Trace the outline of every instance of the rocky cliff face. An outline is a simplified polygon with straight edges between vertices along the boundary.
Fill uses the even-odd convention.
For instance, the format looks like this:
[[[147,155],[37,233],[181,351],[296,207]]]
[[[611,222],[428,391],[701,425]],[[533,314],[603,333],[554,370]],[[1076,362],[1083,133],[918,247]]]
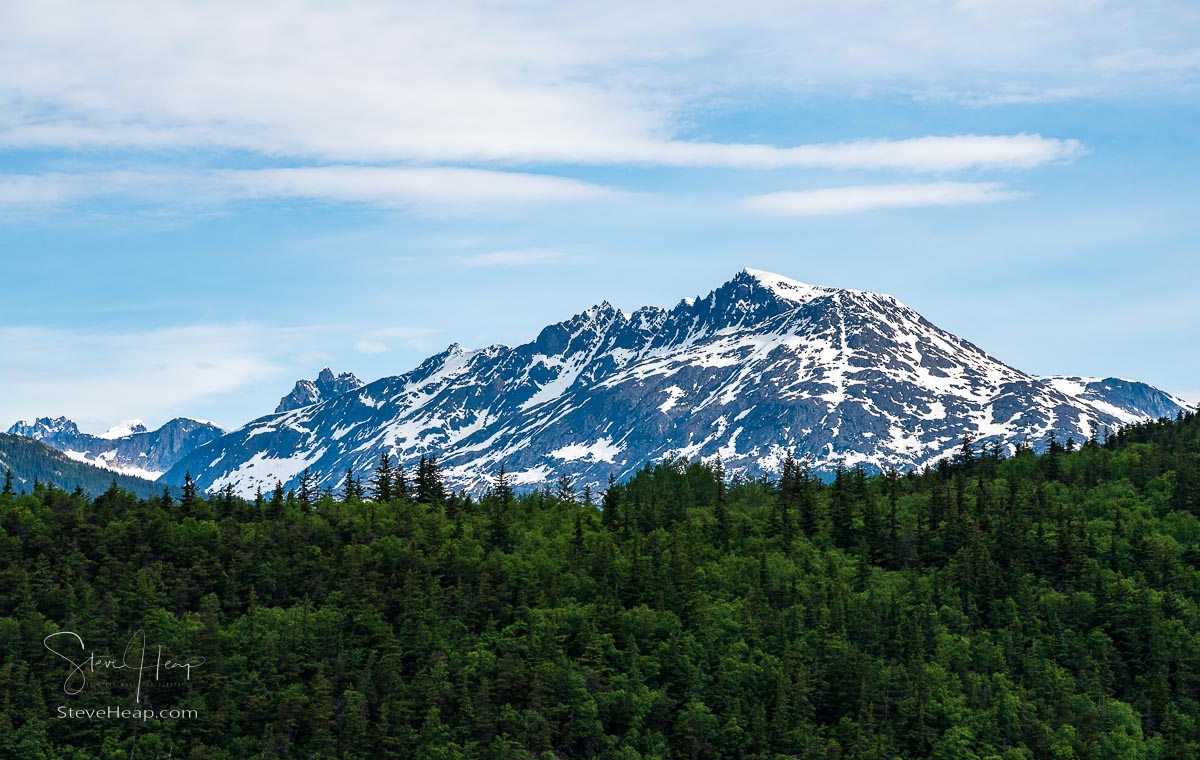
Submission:
[[[1097,430],[1179,411],[1183,402],[1145,384],[1115,379],[1036,378],[1004,364],[968,342],[943,331],[891,296],[807,285],[770,273],[746,270],[702,299],[686,299],[670,310],[647,306],[627,316],[605,302],[544,330],[532,342],[513,348],[497,345],[469,352],[456,344],[406,374],[383,379],[332,398],[258,419],[186,456],[162,479],[174,483],[189,468],[205,489],[232,484],[243,493],[291,481],[308,466],[326,483],[336,484],[348,468],[365,472],[385,450],[410,467],[421,455],[437,456],[452,487],[481,488],[503,464],[518,485],[543,484],[566,472],[578,483],[604,483],[610,472],[622,478],[647,461],[668,454],[723,459],[727,467],[752,475],[775,471],[786,451],[809,457],[817,471],[860,464],[870,470],[920,467],[953,451],[965,435],[1011,448],[1023,438],[1038,446],[1051,434],[1081,441]]]
[[[331,369],[325,367],[314,381],[305,379],[297,381],[292,391],[282,398],[275,411],[279,413],[301,408],[322,402],[363,387],[364,383],[351,373],[342,373],[335,376]]]

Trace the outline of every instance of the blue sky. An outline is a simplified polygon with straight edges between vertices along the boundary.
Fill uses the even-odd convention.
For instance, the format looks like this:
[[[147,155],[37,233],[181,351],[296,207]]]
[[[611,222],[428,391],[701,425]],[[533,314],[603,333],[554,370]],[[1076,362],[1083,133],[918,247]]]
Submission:
[[[166,2],[156,4],[55,2],[0,5],[0,426],[37,415],[69,415],[94,432],[131,417],[155,425],[180,414],[235,426],[269,411],[295,380],[328,365],[370,379],[406,371],[453,341],[470,347],[530,340],[540,328],[605,299],[626,310],[707,292],[747,265],[814,283],[890,292],[939,324],[1027,372],[1128,376],[1200,401],[1200,362],[1194,350],[1200,319],[1200,8],[1191,2],[931,2],[771,3],[325,3],[312,0],[250,4]]]

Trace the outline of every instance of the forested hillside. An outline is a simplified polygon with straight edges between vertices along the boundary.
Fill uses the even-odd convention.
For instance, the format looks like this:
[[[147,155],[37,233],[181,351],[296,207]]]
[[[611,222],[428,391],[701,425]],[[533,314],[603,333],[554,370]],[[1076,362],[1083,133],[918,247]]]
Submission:
[[[61,452],[43,443],[23,436],[0,433],[0,478],[5,478],[8,472],[12,473],[12,488],[16,491],[32,491],[36,482],[51,483],[67,490],[78,488],[91,495],[97,495],[107,490],[114,481],[122,488],[140,496],[152,496],[162,492],[163,486],[152,481],[118,473],[71,459]]]
[[[181,501],[138,499],[114,488],[92,501],[55,489],[0,497],[0,755],[25,758],[384,758],[1195,758],[1200,749],[1200,414],[1131,427],[1105,441],[1053,442],[1044,456],[1024,449],[1007,458],[965,442],[956,458],[924,473],[872,477],[850,470],[823,484],[791,460],[779,482],[745,481],[705,465],[672,459],[652,464],[596,499],[562,481],[556,491],[515,495],[502,474],[481,501],[445,493],[432,461],[405,479],[385,462],[373,473],[349,474],[342,492],[278,491],[247,502],[227,494],[204,500],[189,486]],[[137,628],[174,656],[207,660],[158,704],[198,710],[195,718],[159,721],[58,719],[58,704],[90,708],[132,704],[132,690],[120,677],[98,678],[74,698],[62,693],[66,666],[42,646],[47,633],[73,630],[100,652],[119,652]]]

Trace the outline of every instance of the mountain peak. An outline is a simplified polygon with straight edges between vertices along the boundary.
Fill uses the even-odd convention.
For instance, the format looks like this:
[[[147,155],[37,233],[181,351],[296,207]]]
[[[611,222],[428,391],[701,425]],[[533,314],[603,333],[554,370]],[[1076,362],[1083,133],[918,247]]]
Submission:
[[[189,469],[205,489],[232,485],[245,494],[279,480],[291,485],[306,467],[319,474],[323,485],[339,483],[347,470],[368,471],[385,451],[409,468],[423,456],[436,456],[452,487],[485,487],[501,465],[523,486],[551,482],[561,473],[581,484],[601,485],[611,473],[620,479],[667,452],[690,458],[721,457],[728,467],[749,476],[776,471],[787,452],[809,457],[815,472],[831,472],[839,463],[873,470],[919,468],[956,450],[964,435],[1010,448],[1020,440],[1045,441],[1050,433],[1083,441],[1095,431],[1180,408],[1152,387],[1111,379],[1048,383],[1001,363],[972,344],[939,328],[889,295],[810,285],[762,270],[746,269],[701,298],[683,300],[671,309],[643,308],[626,317],[604,302],[542,329],[534,341],[468,353],[456,344],[402,376],[380,379],[365,391],[305,408],[302,420],[268,420],[224,436],[176,463],[163,482],[178,483]]]
[[[297,381],[291,392],[282,398],[275,411],[277,413],[289,411],[318,403],[363,387],[364,383],[351,372],[336,374],[326,366],[319,373],[315,380],[302,379]]]
[[[45,417],[36,418],[32,424],[19,420],[6,431],[11,434],[39,440],[58,434],[78,435],[79,431],[76,423],[64,416],[55,418]]]
[[[124,421],[110,428],[104,433],[97,437],[110,440],[126,437],[138,433],[144,433],[148,431],[142,420],[138,419]]]
[[[815,296],[830,293],[833,289],[808,284],[771,272],[750,268],[745,268],[736,275],[734,279],[750,280],[773,293],[782,299],[804,303]]]

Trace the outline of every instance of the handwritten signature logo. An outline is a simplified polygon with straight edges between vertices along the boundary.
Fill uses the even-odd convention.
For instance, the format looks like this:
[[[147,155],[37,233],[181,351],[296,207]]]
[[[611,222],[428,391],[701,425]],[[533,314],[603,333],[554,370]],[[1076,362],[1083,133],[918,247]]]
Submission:
[[[205,657],[192,657],[185,659],[166,658],[161,644],[152,649],[152,661],[147,665],[148,648],[144,630],[138,630],[130,638],[120,658],[89,653],[81,636],[73,631],[61,631],[47,635],[43,641],[45,648],[71,665],[62,687],[67,695],[76,695],[82,692],[88,683],[88,675],[101,671],[132,671],[137,673],[135,701],[140,702],[143,680],[147,671],[153,671],[153,681],[160,682],[163,674],[171,675],[182,671],[189,682],[192,671],[205,663]],[[55,648],[60,637],[65,637],[64,649],[73,649],[72,641],[78,644],[79,660],[74,655]]]

